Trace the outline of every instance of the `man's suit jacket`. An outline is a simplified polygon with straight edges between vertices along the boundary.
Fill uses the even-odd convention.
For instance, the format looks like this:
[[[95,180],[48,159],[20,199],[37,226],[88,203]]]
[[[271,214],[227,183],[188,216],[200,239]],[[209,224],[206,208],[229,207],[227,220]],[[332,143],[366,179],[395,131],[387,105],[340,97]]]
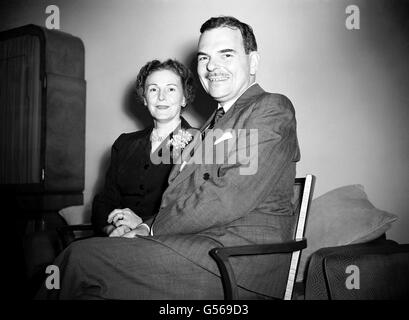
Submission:
[[[163,195],[160,209],[152,225],[153,233],[152,240],[161,242],[194,263],[219,276],[217,266],[209,254],[209,250],[213,247],[281,242],[292,238],[294,230],[293,212],[291,201],[295,176],[295,166],[300,157],[296,131],[295,113],[291,102],[283,95],[267,93],[255,84],[245,92],[216,124],[214,129],[249,129],[258,129],[257,153],[250,161],[258,161],[258,171],[252,175],[240,175],[240,164],[188,164],[180,171],[181,165],[175,165],[169,177],[169,185]],[[269,287],[275,279],[284,279],[288,270],[289,255],[253,258],[253,264],[249,265],[247,256],[231,259],[239,286],[270,296],[281,295],[284,289],[282,283]],[[238,152],[238,147],[228,150],[229,157]]]

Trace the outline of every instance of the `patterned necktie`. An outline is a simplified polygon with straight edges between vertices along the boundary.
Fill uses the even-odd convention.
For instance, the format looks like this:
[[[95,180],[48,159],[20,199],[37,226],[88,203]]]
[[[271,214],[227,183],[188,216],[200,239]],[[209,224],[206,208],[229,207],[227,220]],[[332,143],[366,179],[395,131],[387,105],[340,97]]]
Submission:
[[[212,129],[214,126],[220,119],[225,113],[224,109],[225,108],[222,107],[218,108],[208,128],[208,129]]]

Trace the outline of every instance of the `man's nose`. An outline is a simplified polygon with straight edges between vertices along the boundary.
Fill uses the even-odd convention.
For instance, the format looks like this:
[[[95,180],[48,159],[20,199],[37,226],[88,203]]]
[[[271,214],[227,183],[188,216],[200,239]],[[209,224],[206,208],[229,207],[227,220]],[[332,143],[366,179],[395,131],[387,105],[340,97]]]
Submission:
[[[208,68],[206,69],[210,72],[214,70],[215,70],[216,66],[217,66],[216,62],[214,58],[209,58],[209,60],[206,67]]]

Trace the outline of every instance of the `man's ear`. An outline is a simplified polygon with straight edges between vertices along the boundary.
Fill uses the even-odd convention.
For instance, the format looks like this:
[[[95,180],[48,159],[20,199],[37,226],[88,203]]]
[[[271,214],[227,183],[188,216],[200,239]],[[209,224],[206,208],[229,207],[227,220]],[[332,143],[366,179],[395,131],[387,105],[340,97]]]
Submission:
[[[258,69],[259,59],[260,61],[260,56],[258,52],[257,51],[253,51],[249,53],[250,67],[250,75],[255,76]]]

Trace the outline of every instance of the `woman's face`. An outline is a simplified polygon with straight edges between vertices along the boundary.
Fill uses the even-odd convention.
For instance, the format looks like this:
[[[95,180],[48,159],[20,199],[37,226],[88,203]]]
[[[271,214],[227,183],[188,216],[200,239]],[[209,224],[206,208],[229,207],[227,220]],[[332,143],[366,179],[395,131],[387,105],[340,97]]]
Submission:
[[[152,116],[156,121],[163,122],[167,122],[180,117],[181,107],[186,105],[186,99],[184,96],[183,86],[180,77],[172,71],[168,70],[159,70],[151,73],[147,78],[145,82],[144,102]]]

